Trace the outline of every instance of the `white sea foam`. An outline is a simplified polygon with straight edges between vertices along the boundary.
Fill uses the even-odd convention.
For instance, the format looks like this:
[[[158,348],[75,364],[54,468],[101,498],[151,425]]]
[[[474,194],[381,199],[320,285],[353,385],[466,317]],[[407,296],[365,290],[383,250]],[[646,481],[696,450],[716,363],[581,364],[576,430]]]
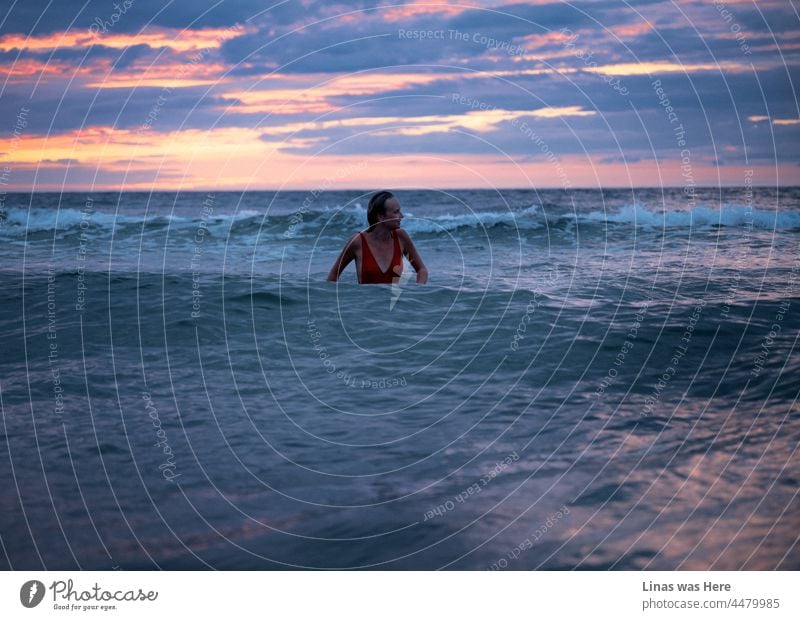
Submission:
[[[489,210],[421,215],[413,210],[407,212],[402,226],[411,233],[440,234],[465,229],[480,231],[497,227],[524,230],[532,230],[568,224],[571,229],[575,225],[601,225],[630,226],[653,229],[708,229],[716,227],[743,227],[751,223],[755,230],[781,230],[800,229],[800,212],[767,210],[728,204],[720,208],[698,206],[690,210],[651,210],[640,204],[623,207],[615,211],[599,211],[560,213],[546,212],[535,205],[518,211],[504,210]],[[358,203],[342,208],[328,208],[291,214],[271,215],[255,210],[241,210],[232,214],[214,213],[204,221],[209,228],[223,231],[243,225],[269,229],[276,238],[284,235],[291,225],[292,236],[317,235],[323,230],[363,230],[367,225],[366,210]],[[10,208],[0,226],[0,234],[13,235],[51,231],[65,232],[77,230],[88,217],[79,209]],[[107,231],[126,226],[152,227],[194,231],[201,218],[172,214],[124,215],[95,210],[88,219],[88,225],[94,230]]]
[[[701,206],[685,211],[652,211],[639,204],[626,206],[614,213],[592,212],[584,216],[579,216],[578,220],[627,224],[644,227],[695,228],[704,228],[716,226],[741,227],[751,222],[754,228],[763,229],[785,229],[800,228],[800,212],[792,211],[781,212],[755,209],[739,205],[728,204],[719,209]]]
[[[95,229],[111,229],[129,225],[160,225],[196,227],[201,217],[194,218],[170,214],[159,214],[152,212],[145,217],[141,215],[121,215],[102,211],[84,212],[80,210],[67,208],[61,209],[53,209],[33,208],[29,209],[13,208],[7,211],[2,226],[15,234],[22,232],[43,232],[56,230],[61,232],[77,229],[81,226],[81,222],[85,221],[84,227]],[[209,226],[220,225],[226,226],[232,223],[252,219],[259,222],[264,216],[261,212],[253,210],[243,210],[233,214],[212,215],[205,221]]]

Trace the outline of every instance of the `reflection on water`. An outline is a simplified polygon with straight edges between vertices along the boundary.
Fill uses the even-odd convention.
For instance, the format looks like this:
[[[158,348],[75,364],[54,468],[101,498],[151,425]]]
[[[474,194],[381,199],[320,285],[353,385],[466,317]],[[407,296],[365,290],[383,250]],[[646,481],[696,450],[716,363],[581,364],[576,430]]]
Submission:
[[[441,252],[434,233],[415,232],[432,274],[429,286],[369,287],[320,280],[353,222],[343,222],[311,252],[302,235],[320,235],[316,219],[283,246],[262,248],[259,234],[280,234],[288,222],[243,214],[209,223],[202,274],[189,270],[192,246],[180,232],[197,228],[189,210],[144,228],[134,214],[122,232],[98,217],[86,269],[74,268],[74,237],[47,235],[45,223],[29,237],[24,279],[16,236],[0,248],[8,267],[0,275],[5,304],[0,305],[2,426],[0,524],[8,569],[206,568],[567,569],[799,569],[796,541],[798,471],[797,356],[799,257],[794,228],[752,229],[744,244],[742,224],[662,231],[625,221],[597,221],[597,196],[569,223],[553,203],[520,234],[487,198],[482,226],[439,218],[462,253]],[[519,209],[530,208],[529,195],[515,194]],[[53,264],[51,281],[39,266]]]

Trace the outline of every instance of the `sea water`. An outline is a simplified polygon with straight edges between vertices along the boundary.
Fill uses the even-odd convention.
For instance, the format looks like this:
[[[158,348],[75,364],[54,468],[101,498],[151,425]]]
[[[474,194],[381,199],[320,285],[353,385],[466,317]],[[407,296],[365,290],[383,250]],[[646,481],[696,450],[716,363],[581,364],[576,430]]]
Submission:
[[[6,569],[321,569],[800,569],[798,488],[800,273],[800,189],[744,188],[698,190],[689,197],[680,189],[540,191],[399,191],[404,222],[431,274],[427,286],[416,285],[411,267],[391,286],[358,286],[352,264],[337,284],[324,281],[345,241],[365,226],[368,191],[8,194],[0,217],[1,307],[0,556]]]

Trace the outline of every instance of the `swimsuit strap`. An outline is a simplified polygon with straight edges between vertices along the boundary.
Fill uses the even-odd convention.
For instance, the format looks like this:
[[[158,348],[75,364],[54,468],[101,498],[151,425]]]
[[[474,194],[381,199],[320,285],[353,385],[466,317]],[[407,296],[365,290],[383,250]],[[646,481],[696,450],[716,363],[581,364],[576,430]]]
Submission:
[[[394,249],[392,259],[392,263],[390,264],[390,268],[396,265],[397,259],[399,259],[401,265],[402,263],[402,254],[399,241],[399,238],[395,231],[392,231],[392,235],[394,238]]]

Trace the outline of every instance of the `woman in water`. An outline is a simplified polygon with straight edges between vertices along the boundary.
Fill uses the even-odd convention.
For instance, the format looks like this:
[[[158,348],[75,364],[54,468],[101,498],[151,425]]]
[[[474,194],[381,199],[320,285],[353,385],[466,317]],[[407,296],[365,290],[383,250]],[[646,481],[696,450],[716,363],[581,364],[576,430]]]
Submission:
[[[402,257],[406,256],[416,272],[416,282],[422,284],[427,282],[428,272],[408,233],[400,228],[403,217],[399,201],[391,192],[382,191],[373,195],[369,202],[367,217],[369,225],[366,231],[353,236],[347,243],[328,274],[328,281],[338,281],[340,274],[351,261],[355,260],[358,279],[361,284],[390,284],[399,280],[403,267]]]

